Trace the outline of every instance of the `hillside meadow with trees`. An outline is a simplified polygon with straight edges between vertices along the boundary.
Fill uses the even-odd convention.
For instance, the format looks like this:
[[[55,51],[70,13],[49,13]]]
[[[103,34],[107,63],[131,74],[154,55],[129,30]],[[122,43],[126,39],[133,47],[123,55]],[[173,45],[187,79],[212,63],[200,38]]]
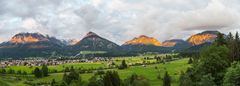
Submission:
[[[210,46],[203,49],[202,49],[199,57],[193,59],[193,62],[192,67],[187,69],[187,71],[181,73],[179,84],[181,86],[239,86],[240,84],[239,82],[240,80],[239,76],[240,72],[239,68],[240,68],[239,64],[240,56],[240,41],[238,32],[233,36],[231,32],[226,36],[223,34],[219,33],[217,38],[214,43]]]
[[[71,65],[70,66],[64,65],[65,66],[63,70],[52,71],[54,67],[45,65],[32,67],[32,68],[22,68],[22,70],[16,67],[12,68],[7,68],[0,70],[1,74],[0,81],[1,84],[5,84],[7,86],[17,85],[21,86],[30,85],[41,85],[64,86],[130,86],[134,85],[134,86],[138,85],[143,86],[155,86],[162,85],[165,78],[169,80],[169,81],[163,83],[171,83],[171,85],[176,86],[178,85],[179,76],[181,71],[185,71],[191,65],[188,64],[189,58],[179,58],[174,55],[162,55],[156,56],[157,55],[147,56],[130,57],[122,58],[115,58],[113,63],[107,67],[96,67],[96,63],[77,64]],[[93,67],[85,67],[86,64]],[[32,69],[32,72],[28,71]],[[21,71],[19,73],[15,71]],[[105,64],[100,64],[103,65]],[[58,68],[60,67],[55,67]]]

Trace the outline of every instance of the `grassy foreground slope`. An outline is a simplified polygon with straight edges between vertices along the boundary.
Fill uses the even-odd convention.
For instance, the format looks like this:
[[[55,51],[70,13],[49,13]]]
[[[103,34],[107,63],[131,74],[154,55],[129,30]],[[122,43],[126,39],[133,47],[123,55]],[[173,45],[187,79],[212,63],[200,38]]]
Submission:
[[[134,67],[124,70],[120,70],[118,71],[120,75],[121,78],[126,78],[132,74],[135,73],[139,75],[142,75],[149,79],[151,86],[157,86],[162,85],[162,80],[157,79],[158,71],[160,74],[162,79],[166,70],[167,71],[168,71],[170,75],[172,78],[172,82],[174,86],[177,86],[178,82],[178,79],[180,75],[181,71],[184,71],[191,65],[187,64],[188,59],[180,59],[182,60],[178,60],[164,64],[159,64],[149,65],[146,67],[138,66]]]
[[[172,78],[172,84],[173,86],[177,86],[179,77],[181,71],[185,71],[187,68],[191,66],[192,65],[187,64],[188,60],[186,57],[185,59],[181,59],[170,62],[163,64],[157,64],[147,65],[146,67],[142,66],[133,66],[123,70],[113,69],[111,70],[115,70],[118,71],[119,74],[122,79],[124,79],[131,75],[131,74],[135,73],[139,75],[141,75],[147,78],[152,86],[161,86],[162,84],[162,80],[157,79],[157,76],[159,72],[162,78],[164,74],[167,70]],[[23,77],[22,76],[20,81],[15,80],[13,75],[9,75],[5,76],[1,76],[0,78],[0,82],[1,86],[25,86],[24,83],[27,79]],[[63,73],[52,73],[54,74],[50,74],[50,76],[38,79],[35,79],[31,74],[29,78],[30,78],[33,80],[29,82],[35,83],[44,82],[48,82],[50,83],[54,78],[57,82],[58,81],[62,80]],[[80,74],[80,75],[82,79],[86,84],[88,83],[88,79],[94,74],[92,73],[88,73],[86,74]],[[76,66],[86,66],[84,65],[78,64],[78,65],[75,64],[74,67]],[[69,65],[68,63],[67,65]],[[96,64],[95,66],[97,66]],[[98,66],[99,68],[99,65]]]

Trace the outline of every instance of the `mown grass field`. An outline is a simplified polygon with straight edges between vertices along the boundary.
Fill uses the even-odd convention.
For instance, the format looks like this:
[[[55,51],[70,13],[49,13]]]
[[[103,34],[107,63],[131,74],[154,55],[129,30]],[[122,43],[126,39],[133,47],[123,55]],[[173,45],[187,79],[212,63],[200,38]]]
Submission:
[[[181,59],[173,61],[163,64],[164,63],[159,64],[155,64],[147,65],[146,67],[142,66],[132,66],[127,69],[122,70],[116,69],[110,69],[118,71],[119,74],[122,80],[128,77],[132,74],[135,73],[139,75],[141,75],[147,78],[152,86],[161,86],[162,84],[162,80],[157,79],[158,70],[163,78],[165,71],[168,71],[172,79],[172,84],[173,86],[177,86],[178,84],[178,79],[181,71],[185,71],[187,68],[191,66],[192,65],[187,64],[188,60],[188,58],[183,58],[185,59]],[[30,79],[31,84],[32,83],[47,82],[51,82],[53,78],[54,79],[57,81],[61,81],[62,79],[63,73],[51,73],[50,76],[38,79],[34,78],[33,75],[28,75],[27,77],[19,76],[21,80],[17,80],[15,79],[15,75],[9,75],[1,76],[0,79],[0,85],[3,86],[25,86],[24,83],[26,81]],[[63,70],[65,68],[63,67],[68,67],[72,66],[75,68],[80,68],[78,67],[87,68],[92,68],[107,67],[106,64],[108,63],[100,62],[98,62],[94,63],[81,63],[67,64],[55,66],[49,66],[49,70],[56,69],[59,71]],[[137,57],[131,58],[133,57],[123,58],[117,58],[113,59],[115,60],[117,64],[120,64],[121,60],[125,59],[127,62],[128,63],[139,63],[143,61],[144,56],[135,58]],[[28,72],[30,74],[35,67],[31,67],[31,68],[24,66],[13,66],[9,68],[11,68],[15,70],[24,70]],[[88,79],[95,73],[88,73],[86,74],[80,74],[80,75],[82,79],[85,83],[86,84],[88,83]],[[153,60],[148,60],[151,61],[155,61]],[[151,57],[153,56],[148,56]]]

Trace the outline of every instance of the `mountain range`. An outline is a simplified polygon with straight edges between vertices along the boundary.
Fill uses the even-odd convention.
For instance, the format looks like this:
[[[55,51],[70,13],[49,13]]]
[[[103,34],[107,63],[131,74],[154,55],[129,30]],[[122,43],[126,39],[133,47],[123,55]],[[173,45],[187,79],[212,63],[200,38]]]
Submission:
[[[50,56],[54,54],[63,55],[68,55],[72,56],[80,52],[81,51],[104,51],[113,53],[130,52],[139,52],[137,53],[146,52],[152,52],[167,53],[175,51],[183,51],[189,49],[199,50],[205,43],[210,43],[214,41],[214,40],[217,36],[218,31],[204,31],[204,32],[192,35],[186,40],[179,39],[175,39],[167,40],[161,43],[161,42],[154,38],[143,35],[141,35],[138,37],[133,38],[133,39],[126,42],[122,45],[121,46],[111,41],[101,37],[95,33],[93,32],[88,32],[81,40],[77,40],[63,41],[58,39],[54,37],[49,37],[47,34],[46,36],[39,33],[19,33],[13,36],[9,41],[1,43],[0,46],[0,57],[35,57],[39,56],[44,57]]]
[[[94,51],[115,51],[120,49],[121,47],[115,43],[108,40],[97,35],[96,33],[92,32],[88,32],[84,38],[72,46],[71,47],[76,50],[80,50],[81,52],[81,50]]]

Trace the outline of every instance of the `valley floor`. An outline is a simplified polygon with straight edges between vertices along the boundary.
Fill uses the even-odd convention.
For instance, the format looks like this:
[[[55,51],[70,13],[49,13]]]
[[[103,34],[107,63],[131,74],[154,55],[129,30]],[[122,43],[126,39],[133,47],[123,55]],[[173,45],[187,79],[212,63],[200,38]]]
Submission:
[[[181,71],[187,71],[185,70],[189,67],[191,67],[191,65],[187,64],[188,60],[188,58],[182,58],[184,59],[180,59],[165,63],[165,64],[162,63],[158,64],[154,64],[143,66],[132,66],[126,69],[120,70],[115,68],[113,69],[105,69],[108,70],[114,70],[118,71],[120,78],[124,79],[128,77],[132,74],[135,73],[139,75],[141,75],[145,77],[149,80],[151,86],[160,86],[162,85],[162,81],[161,79],[157,79],[157,74],[160,73],[161,78],[162,78],[166,70],[170,74],[172,81],[172,86],[177,86],[178,84],[178,82]],[[52,79],[55,79],[56,81],[57,82],[62,80],[63,73],[59,72],[61,73],[51,73],[50,76],[42,78],[37,79],[32,75],[23,76],[21,75],[1,75],[0,80],[0,85],[3,86],[25,86],[27,85],[23,83],[29,82],[32,83],[51,83]],[[103,63],[92,63],[84,64],[86,63],[82,63],[78,64],[66,64],[65,66],[84,67],[92,68],[105,67]],[[85,73],[80,75],[85,84],[87,85],[88,81],[88,79],[95,73]],[[59,70],[61,70],[61,66],[53,67],[50,66],[49,69],[56,68]],[[27,69],[24,70],[28,70],[27,72],[29,73],[33,70],[25,68]],[[22,68],[16,67],[14,67],[20,69]],[[22,67],[23,71],[25,67]]]

